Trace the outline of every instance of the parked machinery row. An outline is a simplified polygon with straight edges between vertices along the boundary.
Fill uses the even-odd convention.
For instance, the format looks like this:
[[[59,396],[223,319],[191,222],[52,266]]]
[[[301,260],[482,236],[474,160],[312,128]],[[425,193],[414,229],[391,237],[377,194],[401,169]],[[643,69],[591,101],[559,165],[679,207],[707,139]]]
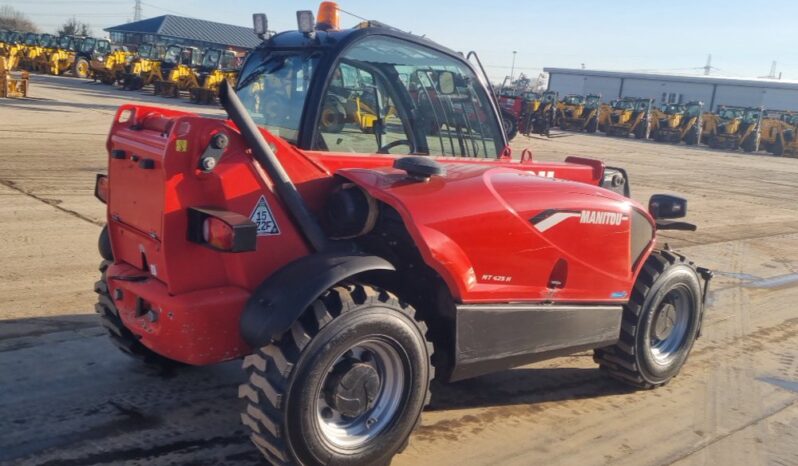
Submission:
[[[155,94],[167,97],[178,97],[184,90],[194,103],[211,103],[215,101],[221,81],[227,80],[234,84],[237,77],[239,57],[233,51],[216,48],[201,49],[181,45],[159,46],[152,44],[141,44],[135,53],[124,47],[113,46],[108,40],[91,37],[69,36],[54,36],[50,34],[21,33],[13,31],[0,31],[0,57],[4,58],[6,71],[17,69],[55,75],[71,74],[76,77],[89,78],[109,85],[118,84],[125,90],[135,90],[152,85]]]
[[[665,104],[661,107],[656,107],[654,99],[629,97],[614,100],[607,104],[602,104],[600,95],[567,95],[556,104],[556,111],[550,127],[558,127],[563,130],[593,133],[599,131],[611,136],[654,140],[658,142],[677,144],[683,142],[688,145],[704,144],[714,149],[740,150],[751,153],[765,151],[775,155],[798,155],[798,113],[778,110],[766,110],[761,107],[720,106],[715,113],[705,112],[703,103],[699,101]],[[522,106],[516,99],[515,106]]]

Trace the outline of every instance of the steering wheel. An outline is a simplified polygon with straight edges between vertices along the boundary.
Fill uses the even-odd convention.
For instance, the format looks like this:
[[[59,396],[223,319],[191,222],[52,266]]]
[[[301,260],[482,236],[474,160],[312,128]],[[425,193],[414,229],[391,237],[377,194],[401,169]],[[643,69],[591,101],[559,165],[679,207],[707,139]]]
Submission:
[[[406,145],[410,147],[410,140],[398,140],[387,144],[381,147],[377,152],[379,154],[389,154],[391,149],[401,145]]]

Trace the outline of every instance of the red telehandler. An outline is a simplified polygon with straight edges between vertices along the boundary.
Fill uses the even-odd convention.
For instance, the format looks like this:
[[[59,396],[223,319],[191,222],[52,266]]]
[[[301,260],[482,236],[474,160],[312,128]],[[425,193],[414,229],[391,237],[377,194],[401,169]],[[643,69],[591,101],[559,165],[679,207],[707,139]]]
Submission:
[[[430,380],[455,381],[592,348],[597,363],[607,374],[636,387],[651,388],[665,384],[679,372],[699,334],[711,271],[696,266],[681,254],[656,245],[658,229],[695,230],[693,225],[675,219],[685,216],[686,200],[655,194],[646,207],[630,199],[625,171],[604,166],[600,161],[571,157],[563,163],[536,162],[526,153],[517,161],[510,157],[497,106],[482,74],[459,54],[423,38],[371,21],[341,31],[336,4],[323,2],[317,22],[310,11],[298,12],[298,30],[268,35],[265,15],[255,15],[255,31],[265,39],[244,62],[236,89],[223,81],[219,96],[229,121],[163,108],[124,104],[116,113],[107,142],[109,174],[97,176],[96,196],[107,204],[107,223],[98,242],[103,259],[96,308],[115,345],[151,365],[206,365],[241,358],[248,378],[238,391],[244,406],[240,416],[253,443],[272,464],[384,464],[405,447],[430,397]],[[355,121],[328,133],[320,119],[339,82],[358,82],[358,96],[374,105],[374,132],[363,133]],[[405,75],[418,72],[431,78],[417,80],[413,94],[435,91],[435,105],[417,106]]]

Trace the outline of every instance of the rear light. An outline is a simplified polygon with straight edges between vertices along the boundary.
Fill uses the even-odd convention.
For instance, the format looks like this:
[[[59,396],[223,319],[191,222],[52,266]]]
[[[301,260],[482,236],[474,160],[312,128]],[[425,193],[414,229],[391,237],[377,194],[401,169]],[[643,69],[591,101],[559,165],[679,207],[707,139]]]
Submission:
[[[109,180],[107,175],[97,174],[94,193],[95,197],[102,202],[107,204],[108,197],[109,193]]]
[[[207,217],[203,222],[203,240],[212,247],[219,250],[232,250],[234,243],[234,236],[235,236],[233,228],[219,219],[212,217]]]
[[[188,208],[188,240],[206,246],[215,250],[227,252],[244,252],[256,250],[257,225],[244,215],[219,209],[209,208]]]

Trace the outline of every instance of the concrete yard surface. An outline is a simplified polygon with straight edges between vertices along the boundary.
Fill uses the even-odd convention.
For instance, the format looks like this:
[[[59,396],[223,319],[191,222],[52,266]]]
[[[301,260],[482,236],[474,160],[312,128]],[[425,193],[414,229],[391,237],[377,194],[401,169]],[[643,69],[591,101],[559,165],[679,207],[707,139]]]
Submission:
[[[681,373],[667,387],[637,392],[601,374],[587,352],[447,385],[433,383],[433,399],[407,449],[394,460],[393,465],[740,465],[798,465],[798,165],[798,159],[725,152],[580,134],[568,134],[552,139],[518,136],[512,145],[517,152],[528,146],[540,160],[561,160],[570,155],[594,157],[629,171],[633,197],[644,204],[652,193],[675,193],[688,198],[688,221],[698,224],[698,232],[663,233],[660,239],[716,273],[711,288],[703,333]],[[240,425],[237,386],[244,378],[239,360],[210,367],[154,373],[126,357],[109,342],[94,313],[93,282],[99,278],[97,244],[105,207],[93,197],[95,175],[106,170],[105,137],[117,105],[130,101],[186,109],[210,116],[223,116],[221,109],[120,90],[78,79],[32,76],[30,99],[0,100],[0,239],[0,463],[57,466],[109,464],[259,464],[260,457]]]

